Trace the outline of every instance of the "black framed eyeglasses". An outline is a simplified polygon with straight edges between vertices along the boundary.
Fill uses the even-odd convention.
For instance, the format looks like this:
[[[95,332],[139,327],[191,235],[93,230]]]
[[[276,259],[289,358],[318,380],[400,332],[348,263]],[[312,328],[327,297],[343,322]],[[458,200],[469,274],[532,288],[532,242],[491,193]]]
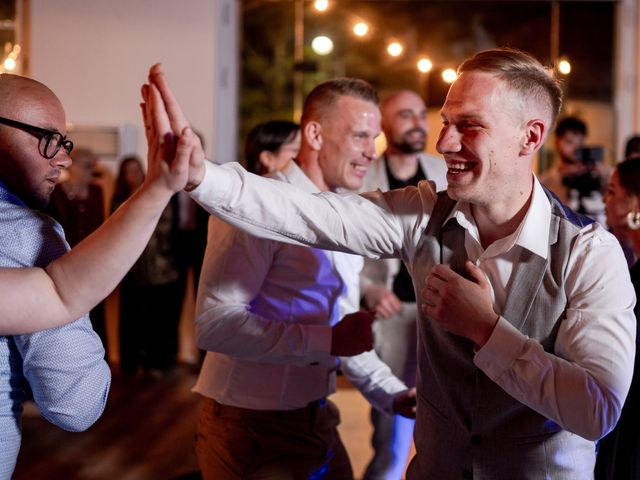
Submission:
[[[72,141],[68,139],[59,132],[23,123],[18,121],[0,117],[0,123],[9,126],[23,130],[40,137],[39,150],[40,154],[45,158],[50,160],[54,158],[62,147],[68,155],[71,153],[74,146]]]

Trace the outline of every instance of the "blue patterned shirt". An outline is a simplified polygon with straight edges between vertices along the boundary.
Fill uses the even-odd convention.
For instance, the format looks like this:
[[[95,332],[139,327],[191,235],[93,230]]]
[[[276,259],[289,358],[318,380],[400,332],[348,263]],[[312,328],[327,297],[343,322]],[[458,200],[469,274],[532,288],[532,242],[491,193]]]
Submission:
[[[88,314],[78,320],[65,326],[28,335],[10,336],[0,336],[0,480],[9,479],[13,472],[21,441],[20,424],[25,393],[24,386],[27,381],[42,415],[50,422],[68,431],[80,431],[88,428],[99,418],[105,406],[111,379],[110,370],[104,359],[104,349],[99,338],[92,329]],[[36,266],[43,267],[66,252],[69,248],[60,225],[47,215],[29,208],[0,182],[0,266]],[[9,297],[3,301],[13,301]]]

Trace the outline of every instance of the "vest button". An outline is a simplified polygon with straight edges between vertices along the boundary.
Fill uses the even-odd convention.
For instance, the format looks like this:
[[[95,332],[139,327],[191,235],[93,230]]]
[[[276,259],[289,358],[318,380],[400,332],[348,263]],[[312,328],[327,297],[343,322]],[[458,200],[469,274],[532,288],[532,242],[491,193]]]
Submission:
[[[473,435],[471,438],[471,443],[474,445],[478,445],[482,443],[482,437],[479,435]]]

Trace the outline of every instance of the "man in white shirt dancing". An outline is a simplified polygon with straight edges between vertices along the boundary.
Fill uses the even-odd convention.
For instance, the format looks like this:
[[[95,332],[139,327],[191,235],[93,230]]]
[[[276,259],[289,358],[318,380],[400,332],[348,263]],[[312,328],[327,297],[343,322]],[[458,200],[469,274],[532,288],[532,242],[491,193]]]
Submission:
[[[596,440],[611,430],[617,421],[631,381],[635,344],[634,294],[620,246],[612,234],[562,205],[541,186],[533,173],[534,156],[551,129],[561,105],[561,88],[538,61],[526,53],[505,48],[480,52],[462,64],[441,111],[443,123],[437,147],[447,161],[448,194],[437,194],[427,182],[400,190],[342,197],[330,194],[310,195],[293,188],[277,188],[239,168],[204,165],[203,154],[194,155],[190,180],[191,195],[217,215],[256,233],[295,242],[372,256],[399,256],[406,262],[422,305],[419,319],[418,398],[415,434],[416,454],[408,470],[407,478],[540,479],[593,479]],[[161,87],[174,132],[187,124],[161,73],[153,69],[151,79]],[[269,204],[278,204],[278,209],[266,210]]]
[[[351,465],[336,428],[339,422],[338,409],[326,397],[335,391],[335,377],[341,355],[344,373],[378,409],[389,414],[399,411],[409,415],[415,398],[372,351],[371,314],[363,312],[347,314],[359,310],[358,276],[364,260],[358,256],[286,244],[253,237],[214,218],[211,223],[197,301],[196,333],[199,347],[208,351],[195,390],[204,397],[196,444],[199,464],[205,479],[265,478],[282,479],[322,478],[353,479]],[[380,131],[380,118],[375,91],[367,82],[354,79],[338,79],[320,84],[309,95],[305,103],[301,125],[302,140],[299,155],[274,177],[311,193],[341,188],[358,189],[375,152],[374,140]]]

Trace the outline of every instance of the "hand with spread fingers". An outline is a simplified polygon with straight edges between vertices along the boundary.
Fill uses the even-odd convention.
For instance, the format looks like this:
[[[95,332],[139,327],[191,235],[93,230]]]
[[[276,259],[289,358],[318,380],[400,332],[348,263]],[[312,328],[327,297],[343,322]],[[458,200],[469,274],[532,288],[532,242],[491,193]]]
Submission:
[[[455,272],[447,265],[438,264],[434,266],[426,280],[426,286],[422,291],[422,309],[425,314],[437,322],[444,329],[454,334],[468,338],[473,341],[479,346],[483,346],[490,336],[499,317],[493,310],[491,288],[482,270],[467,259],[465,267],[473,280],[468,280]]]
[[[144,101],[143,108],[145,128],[149,150],[160,147],[170,138],[169,134],[179,135],[190,126],[165,77],[161,64],[155,64],[150,69],[148,79],[149,83],[143,86],[142,92]],[[194,135],[193,148],[189,161],[188,177],[185,190],[190,191],[197,187],[203,179],[205,170],[205,154],[199,138]]]

